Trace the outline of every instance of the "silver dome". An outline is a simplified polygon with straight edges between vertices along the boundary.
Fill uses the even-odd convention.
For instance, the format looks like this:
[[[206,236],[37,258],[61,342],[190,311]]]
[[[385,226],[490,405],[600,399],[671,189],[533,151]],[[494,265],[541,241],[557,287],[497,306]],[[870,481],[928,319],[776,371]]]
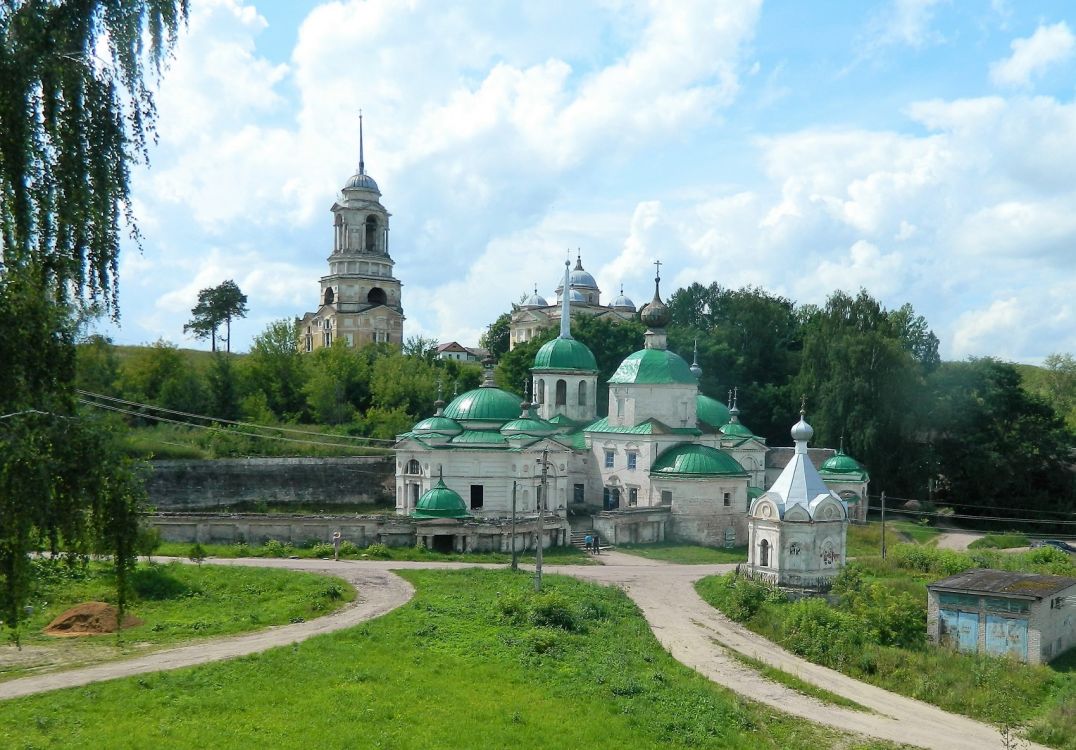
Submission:
[[[376,193],[380,196],[380,191],[377,184],[372,177],[360,171],[351,176],[346,183],[343,189],[346,190],[352,189],[363,190],[368,190]]]
[[[534,293],[527,298],[523,303],[523,307],[544,307],[548,306],[547,300],[538,293],[536,288]]]
[[[621,287],[620,295],[613,301],[612,308],[620,310],[628,310],[634,312],[636,311],[636,307],[633,301],[625,295]]]

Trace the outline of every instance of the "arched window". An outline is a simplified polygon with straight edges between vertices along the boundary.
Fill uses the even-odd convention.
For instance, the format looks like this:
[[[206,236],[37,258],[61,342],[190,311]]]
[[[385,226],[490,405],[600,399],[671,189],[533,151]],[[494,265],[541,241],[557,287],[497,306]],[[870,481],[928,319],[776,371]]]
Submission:
[[[333,304],[334,300],[334,293],[332,288],[328,287],[325,291],[324,298],[324,304],[329,305]]]
[[[578,405],[583,406],[587,405],[587,389],[585,381],[581,381],[578,386]]]
[[[368,252],[374,252],[377,248],[378,222],[376,216],[370,216],[366,218],[365,227],[365,250]]]
[[[367,303],[374,305],[385,305],[387,301],[387,296],[384,290],[378,287],[373,287],[367,295]]]
[[[407,463],[405,473],[410,474],[420,474],[421,470],[420,463],[416,459],[412,459]]]
[[[561,379],[556,382],[555,406],[562,406],[566,405],[566,394],[567,388],[565,380]]]
[[[536,380],[535,389],[535,395],[538,404],[545,404],[545,385],[543,379]]]
[[[770,545],[767,539],[763,539],[760,543],[759,547],[760,559],[759,565],[763,567],[769,567],[769,557]]]

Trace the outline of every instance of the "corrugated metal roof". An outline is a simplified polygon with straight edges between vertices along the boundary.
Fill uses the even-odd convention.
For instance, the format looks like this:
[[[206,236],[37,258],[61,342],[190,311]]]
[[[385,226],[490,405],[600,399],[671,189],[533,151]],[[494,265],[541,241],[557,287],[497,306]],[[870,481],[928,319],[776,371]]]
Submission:
[[[1076,578],[1032,573],[1025,573],[987,569],[974,569],[935,582],[927,586],[931,590],[968,591],[995,594],[1009,594],[1040,599],[1050,596],[1072,586],[1076,586]]]
[[[661,434],[702,435],[701,431],[696,428],[684,427],[675,428],[670,427],[655,419],[650,419],[633,426],[613,426],[609,424],[608,417],[603,417],[581,429],[585,432],[596,432],[630,434]]]

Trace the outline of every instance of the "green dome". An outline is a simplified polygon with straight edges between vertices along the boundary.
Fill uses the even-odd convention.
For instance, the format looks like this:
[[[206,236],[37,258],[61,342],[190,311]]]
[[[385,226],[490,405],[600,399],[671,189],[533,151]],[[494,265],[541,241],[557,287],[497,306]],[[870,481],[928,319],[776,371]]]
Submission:
[[[503,425],[500,430],[502,434],[545,434],[558,430],[557,426],[543,420],[527,417],[520,417]]]
[[[839,450],[835,455],[829,458],[821,464],[820,470],[836,473],[856,473],[864,471],[862,466],[853,458],[845,454]]]
[[[461,432],[463,428],[454,420],[441,416],[433,416],[422,420],[412,428],[412,432],[433,433],[451,435],[457,434]]]
[[[738,422],[730,422],[720,427],[720,432],[725,435],[731,437],[749,438],[754,436],[752,432],[744,425]]]
[[[439,479],[437,484],[421,496],[411,516],[415,518],[466,518],[470,517],[462,497],[444,484],[443,479]]]
[[[506,422],[514,419],[519,415],[521,397],[495,387],[481,387],[462,394],[454,399],[444,410],[444,417],[455,420],[495,421]]]
[[[702,421],[715,428],[719,428],[728,423],[731,415],[727,406],[720,401],[704,395],[698,394],[696,398],[696,408],[697,418]]]
[[[682,476],[713,476],[717,475],[738,476],[748,476],[739,463],[727,453],[708,446],[688,443],[672,446],[658,456],[651,470],[651,475]]]
[[[535,357],[533,370],[575,370],[596,371],[598,368],[593,354],[587,346],[581,342],[571,338],[555,338],[542,346]]]
[[[678,355],[665,349],[643,349],[632,354],[625,358],[608,382],[612,384],[684,384],[697,385],[697,380],[691,372],[688,363]]]

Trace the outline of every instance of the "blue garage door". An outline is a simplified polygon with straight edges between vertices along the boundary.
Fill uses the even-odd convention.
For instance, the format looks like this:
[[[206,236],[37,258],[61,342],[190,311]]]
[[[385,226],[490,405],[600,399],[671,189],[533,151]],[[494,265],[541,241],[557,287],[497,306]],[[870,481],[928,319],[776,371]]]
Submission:
[[[973,653],[977,652],[978,644],[978,629],[979,621],[978,614],[954,610],[940,609],[939,633],[941,644],[956,648],[961,651]]]
[[[987,615],[986,640],[986,653],[994,655],[1011,656],[1022,661],[1027,661],[1027,640],[1028,620],[1019,618],[1009,618],[992,615]]]

